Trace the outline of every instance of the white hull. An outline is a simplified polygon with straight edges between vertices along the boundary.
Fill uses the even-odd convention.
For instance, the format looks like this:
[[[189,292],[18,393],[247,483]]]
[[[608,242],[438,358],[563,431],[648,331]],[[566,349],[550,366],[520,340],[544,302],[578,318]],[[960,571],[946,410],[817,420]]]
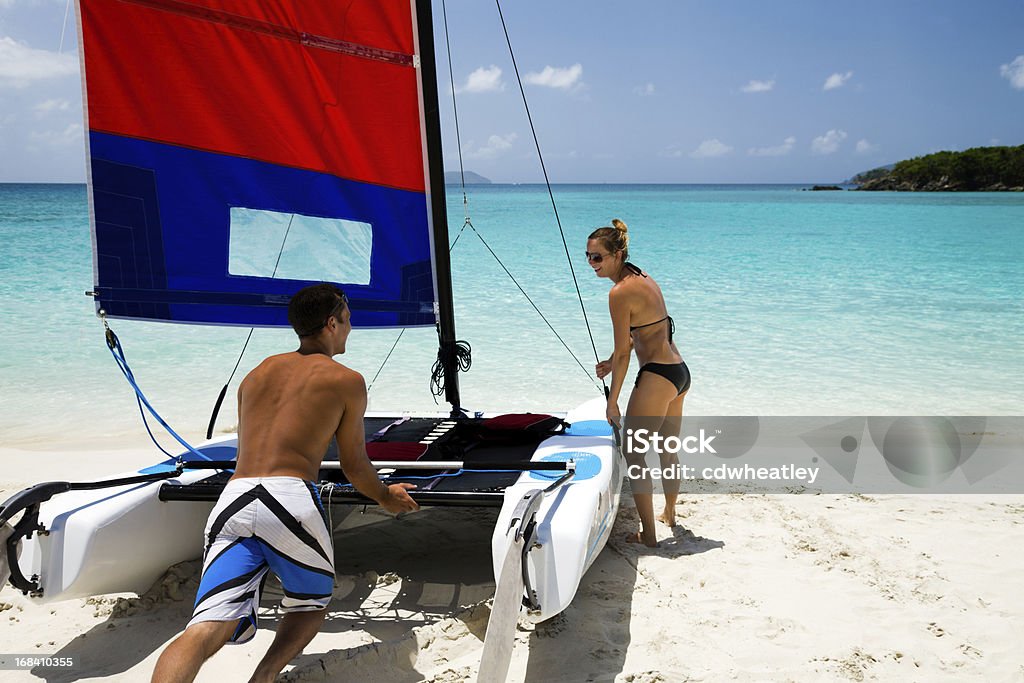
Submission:
[[[533,461],[574,456],[580,460],[595,456],[598,460],[582,466],[575,477],[545,497],[536,516],[537,522],[535,544],[526,550],[525,566],[533,596],[540,607],[526,612],[532,621],[547,620],[564,610],[572,602],[582,578],[608,539],[618,510],[622,475],[621,457],[611,436],[580,436],[558,435],[544,441],[533,456]],[[515,509],[525,494],[550,484],[525,472],[516,484],[506,489],[505,498],[492,539],[492,555],[496,580],[500,584],[502,563],[515,534],[508,533]],[[604,421],[605,400],[597,399],[581,406],[567,416],[569,422]]]
[[[72,492],[57,497],[41,510],[40,520],[49,531],[48,535],[37,535],[26,546],[20,564],[25,572],[39,575],[41,589],[40,602],[86,597],[115,592],[145,592],[171,565],[201,556],[203,549],[203,527],[213,504],[201,502],[161,502],[157,496],[163,481],[104,491],[99,501],[95,491]],[[187,483],[209,476],[209,472],[190,472],[173,481]]]
[[[42,504],[38,519],[47,532],[23,541],[19,565],[26,578],[37,576],[41,591],[31,596],[42,603],[120,592],[144,592],[173,564],[201,557],[204,543],[203,528],[214,503],[198,501],[160,501],[159,491],[164,482],[190,483],[208,477],[211,470],[187,471],[174,479],[110,488],[62,493]],[[571,480],[544,500],[537,516],[537,543],[526,555],[529,578],[542,609],[531,614],[536,619],[546,619],[562,611],[572,600],[581,578],[607,540],[618,507],[621,472],[618,455],[610,436],[556,436],[544,441],[532,458],[539,461],[558,454],[581,453],[600,459],[597,473]],[[508,520],[520,498],[531,489],[547,487],[558,473],[548,472],[549,479],[540,479],[527,472],[504,493],[504,502],[492,540],[492,554],[498,564],[505,555]],[[569,421],[603,418],[603,401],[588,403],[568,415]],[[225,455],[238,444],[232,435],[201,444],[196,447],[223,446]],[[501,568],[495,567],[496,580]]]

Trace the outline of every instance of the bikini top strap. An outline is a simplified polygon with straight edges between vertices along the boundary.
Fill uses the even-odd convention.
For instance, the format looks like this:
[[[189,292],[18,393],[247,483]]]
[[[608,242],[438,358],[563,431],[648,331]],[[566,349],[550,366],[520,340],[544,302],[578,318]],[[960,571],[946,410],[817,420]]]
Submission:
[[[645,278],[649,276],[640,268],[634,264],[628,261],[624,263],[624,267],[634,274],[636,275],[640,275]]]
[[[633,326],[629,327],[631,331],[655,325],[665,321],[669,319],[672,331],[674,331],[674,323],[671,318],[672,317],[667,315],[661,319],[643,325]]]

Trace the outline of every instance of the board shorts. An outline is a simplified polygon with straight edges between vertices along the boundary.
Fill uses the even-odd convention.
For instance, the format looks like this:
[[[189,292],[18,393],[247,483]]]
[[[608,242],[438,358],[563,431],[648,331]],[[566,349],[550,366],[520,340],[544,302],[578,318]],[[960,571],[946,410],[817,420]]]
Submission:
[[[294,477],[256,477],[229,480],[209,517],[205,531],[206,543],[202,576],[189,626],[206,621],[240,621],[229,642],[239,644],[253,639],[258,625],[257,612],[261,593],[268,571],[273,571],[281,581],[284,594],[281,604],[283,612],[324,610],[330,602],[334,586],[333,544],[326,514],[314,483]]]

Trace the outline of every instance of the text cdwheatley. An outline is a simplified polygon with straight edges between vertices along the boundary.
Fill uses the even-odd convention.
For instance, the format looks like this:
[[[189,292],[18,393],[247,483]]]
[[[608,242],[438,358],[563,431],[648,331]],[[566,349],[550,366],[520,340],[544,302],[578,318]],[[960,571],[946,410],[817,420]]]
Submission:
[[[802,467],[790,464],[774,467],[755,467],[748,464],[740,465],[730,465],[724,464],[713,467],[700,468],[699,475],[696,467],[677,463],[665,468],[650,468],[639,465],[630,465],[625,472],[630,479],[650,479],[654,480],[669,479],[687,480],[704,479],[739,481],[763,481],[776,480],[797,481],[813,485],[820,471],[819,467]]]

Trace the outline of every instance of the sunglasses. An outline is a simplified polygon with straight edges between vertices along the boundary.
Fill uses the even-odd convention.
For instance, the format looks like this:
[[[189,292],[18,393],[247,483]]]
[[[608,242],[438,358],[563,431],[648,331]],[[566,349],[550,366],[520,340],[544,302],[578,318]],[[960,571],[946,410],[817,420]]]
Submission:
[[[342,293],[339,300],[335,306],[328,315],[328,319],[335,317],[338,312],[344,307],[348,305],[348,297],[343,293]],[[324,325],[327,325],[326,320]]]
[[[602,263],[605,258],[610,258],[612,254],[602,254],[595,252],[585,252],[585,256],[588,262],[598,264]]]
[[[310,336],[325,327],[326,327],[330,319],[336,317],[336,314],[345,306],[347,306],[349,301],[347,296],[342,292],[339,300],[329,313],[324,322],[314,328],[299,335],[301,337]]]

